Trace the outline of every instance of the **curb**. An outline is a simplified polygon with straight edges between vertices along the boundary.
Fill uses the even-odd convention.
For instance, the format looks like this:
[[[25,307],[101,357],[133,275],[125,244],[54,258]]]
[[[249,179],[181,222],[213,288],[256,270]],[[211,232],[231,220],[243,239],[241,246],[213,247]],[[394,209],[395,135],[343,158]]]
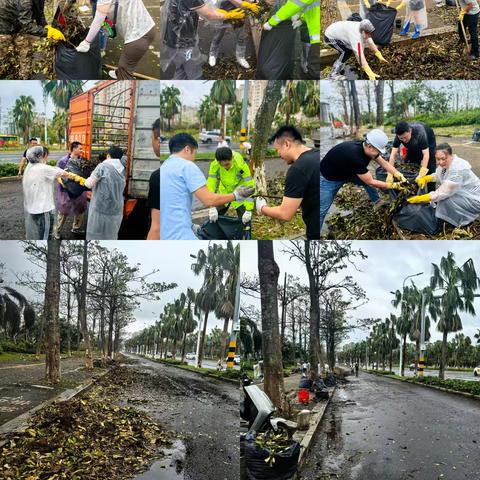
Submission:
[[[385,375],[370,372],[362,371],[365,373],[374,375],[379,377],[383,377],[409,384],[428,388],[448,393],[459,395],[468,398],[476,400],[480,400],[480,395],[475,395],[467,392],[463,392],[455,390],[437,386],[416,382],[409,381],[408,379],[401,379],[395,378]]]
[[[336,390],[336,385],[330,393],[328,399],[324,404],[323,401],[320,405],[316,405],[312,410],[312,415],[314,419],[313,425],[310,426],[300,443],[301,448],[298,463],[298,468],[302,467],[305,461],[307,455],[309,451],[314,437],[323,418],[325,412]]]
[[[233,379],[221,377],[207,373],[200,372],[186,368],[183,368],[182,366],[174,364],[164,361],[160,359],[154,359],[145,356],[137,355],[138,357],[142,358],[158,363],[186,371],[201,375],[201,376],[208,377],[222,381],[234,384],[238,386],[240,385],[240,379]]]
[[[89,390],[93,385],[95,383],[108,373],[110,372],[110,368],[94,379],[91,379],[84,383],[72,389],[68,389],[63,391],[56,396],[49,399],[34,407],[20,415],[0,426],[0,446],[1,447],[8,441],[4,439],[2,441],[1,437],[13,433],[23,433],[28,427],[28,421],[33,414],[42,408],[56,401],[67,401],[84,392]]]
[[[16,176],[0,177],[0,183],[7,182],[21,181],[22,179],[18,177],[15,175]]]

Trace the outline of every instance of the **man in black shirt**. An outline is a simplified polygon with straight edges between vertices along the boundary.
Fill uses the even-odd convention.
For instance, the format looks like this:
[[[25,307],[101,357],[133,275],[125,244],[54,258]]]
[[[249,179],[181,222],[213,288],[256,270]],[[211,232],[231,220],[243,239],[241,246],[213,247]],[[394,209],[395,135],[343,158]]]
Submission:
[[[18,175],[18,177],[22,177],[24,171],[28,162],[26,155],[27,150],[32,147],[38,145],[38,141],[37,138],[33,137],[29,139],[29,145],[25,151],[23,152],[23,156],[19,166]]]
[[[300,132],[294,126],[281,126],[270,139],[282,159],[290,166],[286,176],[283,200],[280,206],[269,207],[263,197],[257,197],[256,202],[257,213],[288,222],[293,218],[300,206],[302,210],[302,216],[306,226],[306,235],[309,240],[320,238],[319,212],[320,198],[319,170],[320,162],[319,149],[311,149],[305,146]]]
[[[147,205],[151,210],[151,225],[147,236],[147,240],[160,240],[160,167],[151,174],[149,181],[149,189]],[[152,147],[157,157],[160,157],[160,119],[157,119],[152,126]]]
[[[395,128],[395,132],[396,136],[393,143],[393,146],[389,160],[390,164],[394,165],[395,158],[397,157],[398,148],[403,144],[407,150],[405,163],[413,163],[420,166],[418,179],[423,177],[430,173],[433,173],[436,169],[435,151],[436,145],[436,139],[433,130],[425,124],[421,122],[410,123],[402,121],[398,123]]]
[[[406,181],[403,175],[380,156],[385,153],[385,148],[388,142],[388,138],[382,130],[374,129],[367,133],[365,141],[347,141],[339,144],[330,149],[322,160],[320,166],[320,229],[337,193],[345,183],[353,183],[364,187],[370,199],[374,204],[379,202],[380,198],[376,188],[385,189],[398,188],[399,183],[385,182],[375,180],[368,170],[369,161],[374,160],[388,172],[401,181]]]

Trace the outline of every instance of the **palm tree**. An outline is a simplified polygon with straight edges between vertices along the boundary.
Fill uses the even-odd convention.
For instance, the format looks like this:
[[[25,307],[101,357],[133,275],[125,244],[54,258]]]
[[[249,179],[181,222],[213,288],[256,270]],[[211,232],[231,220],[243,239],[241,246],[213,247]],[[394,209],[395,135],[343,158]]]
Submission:
[[[306,81],[301,81],[306,83],[305,96],[304,94],[302,105],[302,110],[306,117],[311,118],[318,118],[320,110],[320,90],[318,82]]]
[[[438,289],[442,291],[440,298],[441,312],[437,327],[439,331],[443,333],[442,344],[442,353],[439,374],[439,379],[444,379],[447,360],[447,347],[448,333],[456,332],[463,329],[462,323],[459,312],[467,312],[475,316],[474,299],[474,294],[479,285],[479,279],[476,273],[474,263],[470,257],[461,267],[457,266],[452,252],[448,252],[447,256],[442,258],[439,265],[433,264],[433,272],[430,283],[432,290]]]
[[[304,100],[306,91],[306,87],[303,81],[288,80],[285,89],[284,95],[280,101],[278,105],[278,110],[284,117],[284,124],[290,124],[290,116],[296,114],[300,111],[301,105],[302,100]]]
[[[218,116],[218,105],[213,102],[210,96],[205,96],[202,100],[200,105],[197,111],[197,115],[201,125],[207,130],[217,122]]]
[[[195,291],[191,288],[187,288],[187,292],[185,296],[186,305],[183,310],[182,327],[183,334],[182,343],[181,360],[183,364],[185,356],[185,350],[187,335],[194,332],[197,325],[197,323],[194,318],[193,308],[192,308],[196,300],[196,295]]]
[[[478,339],[476,341],[476,343],[480,345],[480,329],[478,329],[476,334],[474,334],[474,338]]]
[[[221,106],[221,130],[224,136],[226,135],[225,114],[225,109],[226,105],[230,105],[234,103],[236,99],[235,94],[235,80],[217,80],[213,82],[212,88],[210,94],[213,102]]]
[[[232,128],[235,132],[239,131],[241,127],[242,113],[242,109],[243,105],[242,102],[236,101],[229,107],[229,116],[231,123]]]
[[[34,99],[30,96],[25,96],[23,95],[16,99],[12,112],[13,117],[15,125],[17,131],[21,132],[25,145],[28,141],[28,138],[32,127],[34,122],[35,114],[34,110],[35,104]]]
[[[160,93],[160,108],[162,113],[162,117],[167,119],[167,130],[170,131],[171,129],[171,122],[175,115],[179,114],[181,110],[182,106],[180,99],[180,91],[176,86],[171,85],[163,88]]]

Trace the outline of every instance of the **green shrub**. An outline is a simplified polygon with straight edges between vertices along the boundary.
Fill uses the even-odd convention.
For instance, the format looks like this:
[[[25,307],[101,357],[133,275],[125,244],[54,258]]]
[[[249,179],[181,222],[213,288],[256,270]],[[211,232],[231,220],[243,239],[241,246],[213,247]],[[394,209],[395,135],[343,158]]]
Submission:
[[[25,340],[21,340],[17,342],[14,342],[10,340],[2,340],[0,343],[0,347],[2,351],[6,352],[27,353],[35,353],[36,349],[34,344],[30,342],[26,342]]]
[[[3,164],[0,164],[0,177],[9,177],[16,176],[18,172],[18,165],[13,163],[7,163]]]
[[[446,113],[434,115],[419,115],[415,117],[415,121],[421,121],[427,123],[431,128],[440,127],[444,127],[464,125],[471,125],[480,124],[480,108],[472,109],[473,110]]]
[[[418,377],[408,380],[414,383],[422,383],[426,384],[440,387],[480,396],[480,381],[471,380],[471,381],[466,380],[452,379],[442,380],[436,377],[427,376],[422,378]]]

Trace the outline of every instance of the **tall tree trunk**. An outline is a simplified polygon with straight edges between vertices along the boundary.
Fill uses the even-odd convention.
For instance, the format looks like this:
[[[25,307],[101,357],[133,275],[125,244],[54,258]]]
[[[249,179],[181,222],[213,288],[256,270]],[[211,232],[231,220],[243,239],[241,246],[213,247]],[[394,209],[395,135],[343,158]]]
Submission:
[[[287,278],[287,272],[285,272],[284,277],[283,293],[282,300],[281,322],[280,335],[280,340],[283,348],[285,332],[286,312],[286,300]]]
[[[383,105],[384,99],[384,80],[379,80],[375,82],[375,87],[376,109],[376,125],[383,128],[384,122],[384,109]]]
[[[264,390],[275,406],[283,413],[288,413],[289,409],[286,402],[284,389],[282,356],[279,332],[277,289],[279,273],[279,268],[274,258],[273,245],[273,241],[261,240],[257,242],[258,252],[258,267],[260,284],[261,304],[262,326],[262,351],[264,362]]]
[[[72,312],[71,295],[72,297],[71,287],[70,283],[67,283],[67,356],[71,358],[71,316]]]
[[[439,371],[439,378],[443,380],[445,379],[445,370],[447,362],[448,346],[447,339],[448,335],[448,331],[444,330],[442,337],[442,344],[441,359]]]
[[[60,291],[60,240],[49,240],[47,251],[47,265],[44,308],[44,314],[46,326],[46,338],[47,342],[46,361],[46,377],[50,383],[55,384],[59,382],[61,378],[60,349],[60,336],[59,313]]]
[[[107,357],[111,359],[113,359],[113,331],[115,315],[116,311],[115,310],[115,306],[113,302],[110,302],[109,320],[108,331],[108,338]]]
[[[404,375],[405,368],[406,352],[407,345],[406,342],[407,334],[404,334],[403,337],[403,341],[402,360],[402,364],[401,373],[400,373],[403,378]]]
[[[85,368],[89,369],[93,369],[93,362],[91,344],[91,340],[87,324],[86,302],[87,292],[88,268],[88,244],[87,240],[84,240],[83,247],[82,279],[79,295],[79,320],[85,345]]]
[[[197,361],[197,367],[201,368],[203,359],[204,351],[204,345],[206,337],[207,323],[209,313],[208,309],[205,313],[204,323],[202,332],[201,337],[200,344],[199,353]]]
[[[355,130],[355,136],[359,138],[360,132],[360,126],[361,124],[360,111],[358,93],[356,88],[356,84],[354,80],[348,80],[353,109],[354,122]]]

